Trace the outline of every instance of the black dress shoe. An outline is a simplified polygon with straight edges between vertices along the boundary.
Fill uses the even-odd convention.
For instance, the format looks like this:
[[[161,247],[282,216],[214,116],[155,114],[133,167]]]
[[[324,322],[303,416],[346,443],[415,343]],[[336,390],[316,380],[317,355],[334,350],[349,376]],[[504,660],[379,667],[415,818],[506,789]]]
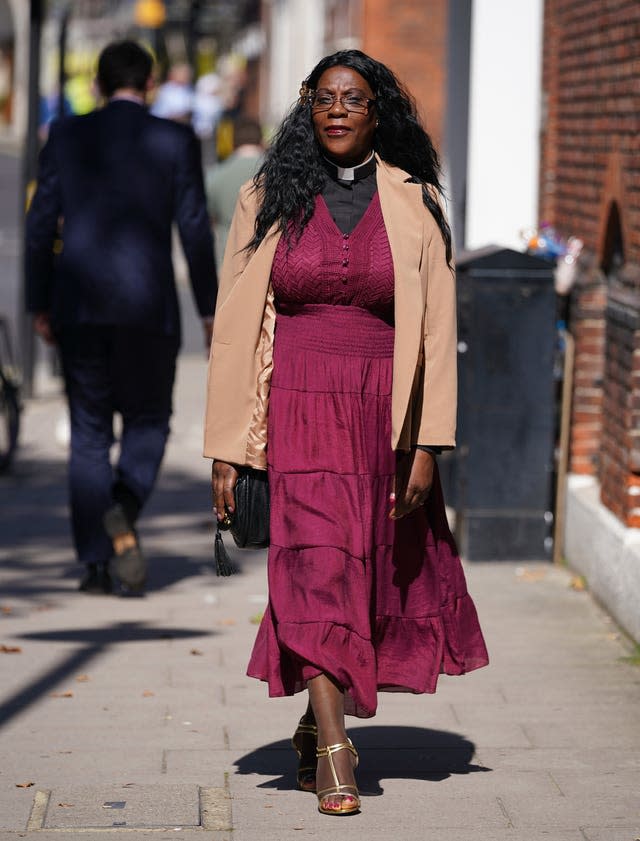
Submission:
[[[138,537],[133,525],[127,517],[123,507],[119,504],[115,504],[104,514],[103,523],[106,531],[112,541],[114,548],[113,569],[125,592],[137,594],[142,592],[145,585],[147,564],[140,548]]]
[[[113,588],[111,579],[107,565],[87,564],[87,570],[78,587],[79,591],[91,594],[95,594],[102,595],[111,593]]]

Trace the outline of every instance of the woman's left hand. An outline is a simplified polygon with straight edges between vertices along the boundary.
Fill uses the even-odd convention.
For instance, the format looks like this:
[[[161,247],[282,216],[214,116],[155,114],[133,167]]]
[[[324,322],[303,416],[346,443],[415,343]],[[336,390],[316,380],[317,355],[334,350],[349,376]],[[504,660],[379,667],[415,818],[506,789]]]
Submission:
[[[396,472],[394,484],[394,492],[391,499],[392,507],[388,516],[392,519],[398,519],[405,516],[425,503],[432,485],[435,462],[434,456],[429,452],[413,448],[410,453],[400,454],[397,459]]]

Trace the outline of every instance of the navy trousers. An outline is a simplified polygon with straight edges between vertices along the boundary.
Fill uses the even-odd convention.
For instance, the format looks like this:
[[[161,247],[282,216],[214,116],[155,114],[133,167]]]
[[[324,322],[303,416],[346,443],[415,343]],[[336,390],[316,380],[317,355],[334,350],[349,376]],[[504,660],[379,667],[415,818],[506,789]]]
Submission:
[[[71,445],[69,476],[73,536],[78,559],[84,563],[106,563],[112,555],[112,544],[103,527],[102,520],[105,511],[116,502],[121,502],[133,522],[151,493],[161,464],[169,432],[178,338],[136,328],[98,325],[60,329],[58,337],[70,415]],[[122,416],[122,435],[116,464],[112,465],[110,455],[114,443],[113,420],[116,412]]]

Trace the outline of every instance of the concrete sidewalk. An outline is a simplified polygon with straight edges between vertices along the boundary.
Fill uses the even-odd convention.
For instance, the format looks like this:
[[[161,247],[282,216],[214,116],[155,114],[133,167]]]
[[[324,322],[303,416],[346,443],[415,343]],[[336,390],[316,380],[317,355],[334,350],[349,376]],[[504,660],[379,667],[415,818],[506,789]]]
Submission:
[[[64,408],[55,388],[26,406],[20,458],[12,476],[0,477],[1,512],[0,651],[0,839],[163,838],[281,841],[306,838],[421,839],[448,841],[629,841],[640,838],[640,667],[612,624],[585,592],[572,588],[568,572],[547,565],[485,564],[465,567],[493,659],[490,667],[462,678],[443,678],[436,696],[382,695],[379,716],[369,721],[351,720],[350,734],[362,754],[358,778],[363,794],[362,814],[340,821],[317,814],[315,797],[295,791],[295,756],[288,741],[306,702],[303,698],[267,700],[265,687],[243,675],[266,595],[265,553],[234,553],[243,571],[230,579],[216,579],[212,566],[212,527],[209,515],[208,464],[199,457],[205,361],[188,355],[180,363],[173,434],[162,477],[140,531],[152,565],[146,598],[87,597],[76,592],[79,571],[72,560],[65,501],[65,451],[55,440],[54,427]]]

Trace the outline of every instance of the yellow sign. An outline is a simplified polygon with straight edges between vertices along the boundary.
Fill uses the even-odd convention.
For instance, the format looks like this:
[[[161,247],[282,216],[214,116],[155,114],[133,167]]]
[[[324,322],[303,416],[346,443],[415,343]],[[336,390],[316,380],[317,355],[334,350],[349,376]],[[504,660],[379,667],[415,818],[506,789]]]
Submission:
[[[154,29],[161,27],[165,23],[166,17],[166,9],[163,0],[138,0],[135,9],[135,20],[138,25],[142,27]]]

